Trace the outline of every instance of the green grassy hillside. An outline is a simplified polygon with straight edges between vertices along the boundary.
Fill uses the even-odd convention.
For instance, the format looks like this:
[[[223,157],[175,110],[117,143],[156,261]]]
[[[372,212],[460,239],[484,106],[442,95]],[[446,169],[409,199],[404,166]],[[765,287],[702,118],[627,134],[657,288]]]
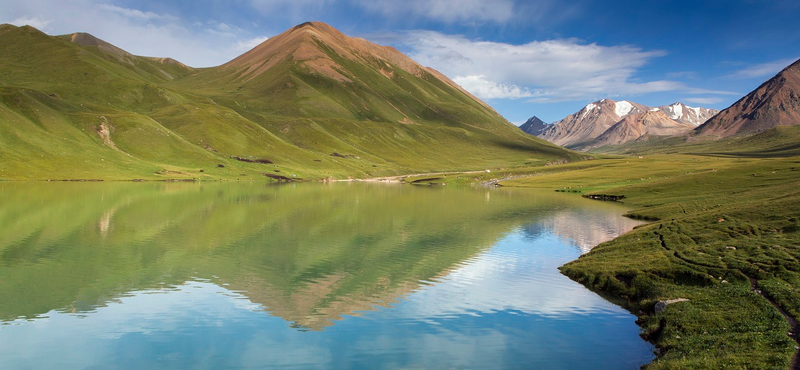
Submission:
[[[272,178],[309,179],[359,177],[445,170],[483,169],[577,159],[577,155],[520,132],[490,108],[429,72],[412,73],[377,56],[363,55],[357,60],[316,39],[309,41],[321,53],[323,60],[348,77],[346,81],[327,76],[289,57],[255,77],[244,76],[245,70],[223,66],[198,70],[170,61],[134,56],[85,34],[80,36],[99,45],[82,46],[72,42],[76,35],[52,37],[32,28],[1,25],[0,34],[0,112],[0,180],[89,179],[268,179]]]

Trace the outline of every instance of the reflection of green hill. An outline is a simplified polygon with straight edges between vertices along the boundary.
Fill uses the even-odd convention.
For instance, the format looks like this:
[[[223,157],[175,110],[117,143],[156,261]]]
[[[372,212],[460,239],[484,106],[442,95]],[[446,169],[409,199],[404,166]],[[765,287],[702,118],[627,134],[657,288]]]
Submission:
[[[176,285],[192,279],[209,279],[247,296],[275,314],[304,327],[320,329],[338,317],[392,301],[455,268],[488,247],[512,227],[549,216],[564,202],[583,201],[575,197],[491,189],[449,188],[348,184],[283,186],[211,184],[12,184],[0,184],[0,219],[5,231],[0,237],[0,320],[33,317],[53,309],[85,311],[132,291]]]

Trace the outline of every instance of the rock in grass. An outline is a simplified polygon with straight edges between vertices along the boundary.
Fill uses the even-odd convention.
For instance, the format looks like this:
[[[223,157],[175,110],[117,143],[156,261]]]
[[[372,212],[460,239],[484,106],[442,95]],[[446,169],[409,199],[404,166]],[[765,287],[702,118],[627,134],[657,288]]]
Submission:
[[[656,314],[658,314],[664,311],[668,305],[669,305],[680,302],[689,301],[689,299],[683,298],[676,298],[678,299],[674,299],[662,301],[658,301],[655,305],[654,309]]]

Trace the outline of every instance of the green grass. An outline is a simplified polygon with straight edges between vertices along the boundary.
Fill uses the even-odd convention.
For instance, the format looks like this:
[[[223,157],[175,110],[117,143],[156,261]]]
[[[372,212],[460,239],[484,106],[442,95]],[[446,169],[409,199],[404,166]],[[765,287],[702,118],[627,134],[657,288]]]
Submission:
[[[579,159],[578,155],[523,133],[492,110],[427,73],[412,75],[396,66],[366,57],[358,63],[321,44],[317,45],[352,82],[340,82],[318,74],[301,63],[285,59],[261,75],[242,77],[243,71],[224,67],[191,69],[134,56],[120,58],[92,46],[84,47],[71,43],[67,37],[51,37],[31,28],[6,25],[0,27],[0,153],[4,165],[0,169],[0,180],[95,179],[120,180],[142,179],[149,180],[176,179],[219,180],[256,179],[271,180],[264,173],[310,180],[329,178],[367,177],[431,171],[516,167],[531,163]],[[110,126],[111,138],[118,150],[106,146],[97,131],[105,119]],[[270,166],[235,161],[233,157],[269,159],[274,164]],[[392,72],[385,76],[376,67]]]
[[[656,344],[663,354],[647,368],[741,369],[788,368],[797,343],[786,334],[790,329],[784,318],[765,296],[794,317],[800,317],[800,191],[800,157],[756,158],[678,155],[655,155],[642,158],[604,159],[593,161],[594,166],[574,169],[577,165],[557,166],[550,173],[504,182],[508,186],[573,189],[589,194],[625,195],[623,202],[634,207],[628,216],[652,221],[615,240],[602,244],[577,260],[561,267],[563,273],[594,290],[623,299],[634,313],[638,313],[645,336]],[[657,315],[653,307],[658,300],[688,298],[688,302],[676,303]],[[751,278],[764,296],[751,291]]]

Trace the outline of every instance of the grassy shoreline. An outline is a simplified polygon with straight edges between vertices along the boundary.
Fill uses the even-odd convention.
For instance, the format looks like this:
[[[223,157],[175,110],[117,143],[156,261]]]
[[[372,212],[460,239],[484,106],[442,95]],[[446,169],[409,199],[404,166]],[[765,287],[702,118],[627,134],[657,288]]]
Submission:
[[[600,245],[582,257],[561,267],[561,272],[595,291],[623,300],[637,316],[645,338],[657,345],[659,356],[647,369],[700,368],[717,369],[794,368],[793,357],[797,351],[796,336],[786,318],[800,318],[800,186],[800,157],[760,159],[750,158],[726,158],[686,155],[657,155],[646,157],[598,160],[590,167],[561,171],[555,168],[548,173],[501,182],[503,186],[547,188],[593,195],[625,196],[622,202],[635,207],[627,216],[651,221],[614,240]],[[687,298],[658,310],[658,302]]]

